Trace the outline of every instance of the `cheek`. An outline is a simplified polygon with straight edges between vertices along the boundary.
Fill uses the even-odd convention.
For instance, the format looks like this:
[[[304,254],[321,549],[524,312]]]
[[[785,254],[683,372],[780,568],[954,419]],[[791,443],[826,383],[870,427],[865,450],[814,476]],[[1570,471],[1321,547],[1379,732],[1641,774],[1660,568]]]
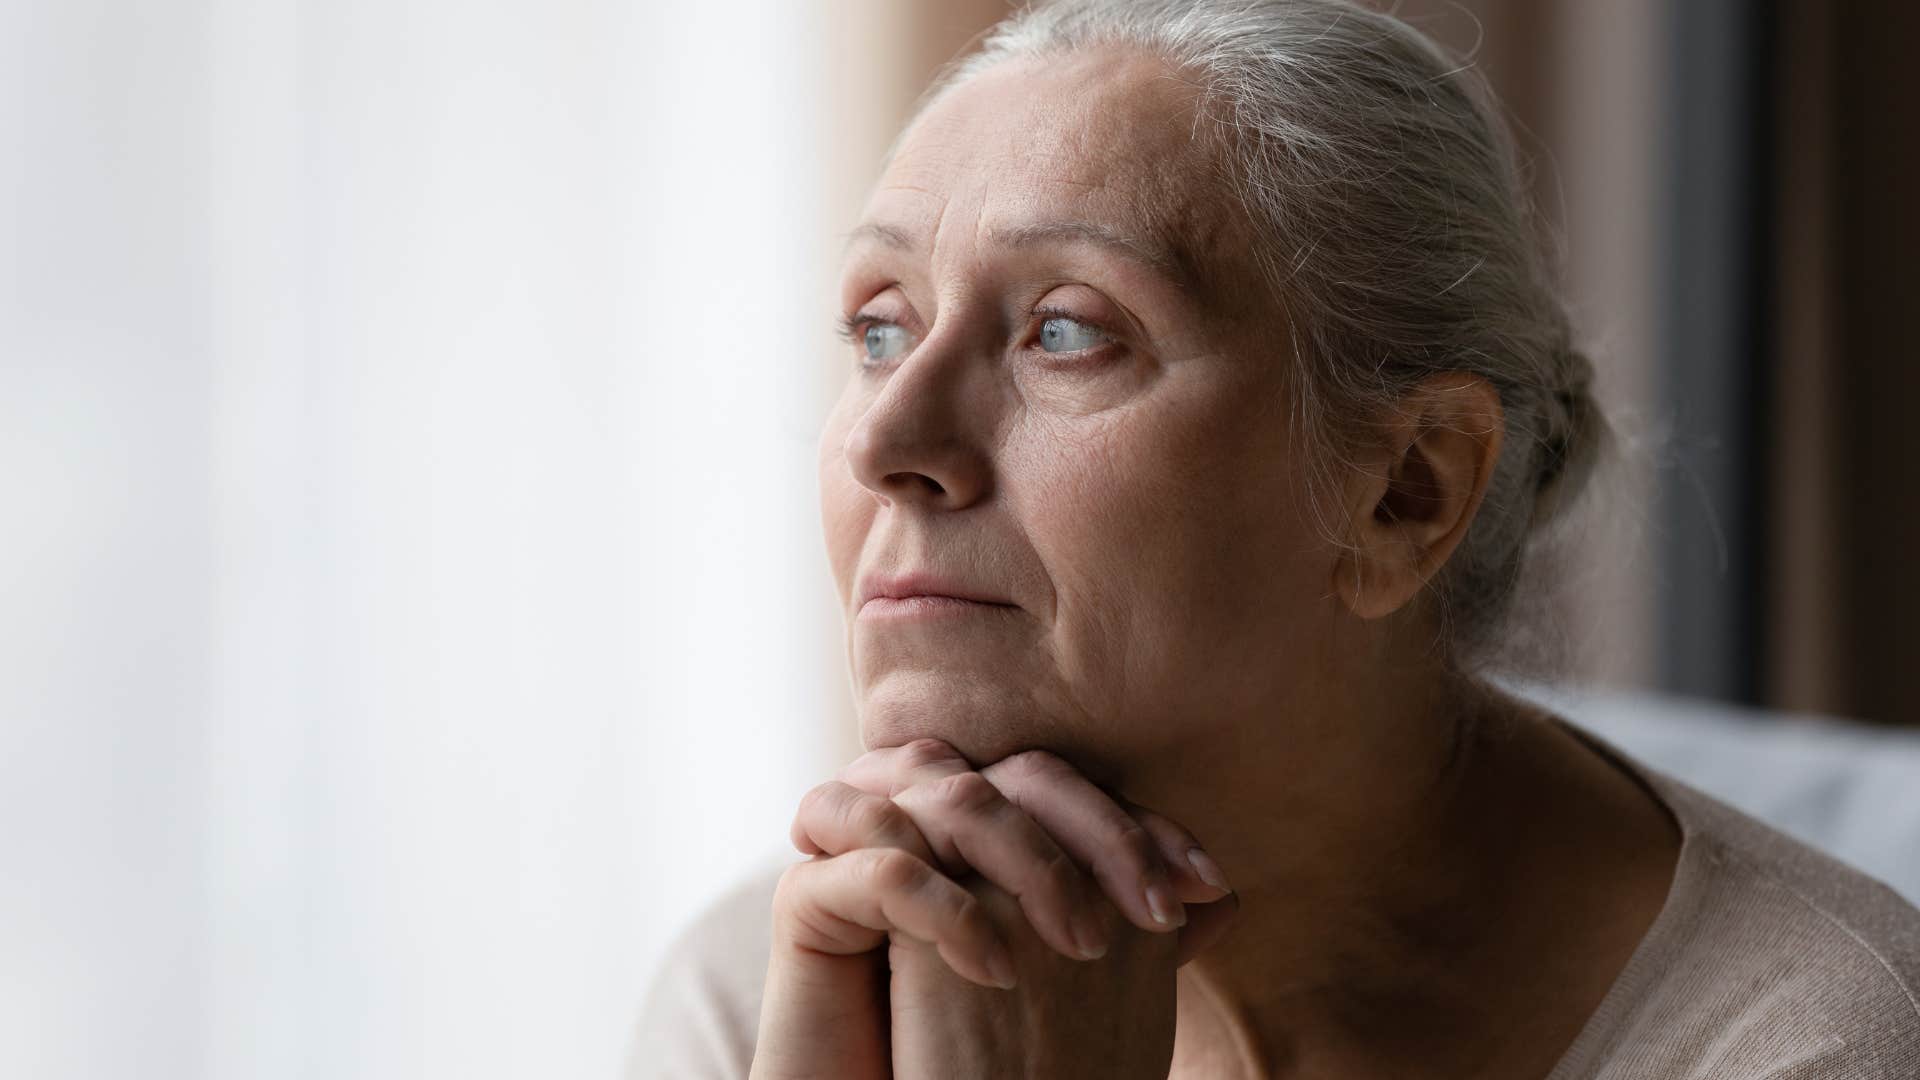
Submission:
[[[1059,597],[1060,624],[1054,629],[1062,652],[1079,666],[1136,683],[1167,669],[1184,669],[1275,645],[1304,614],[1315,590],[1319,558],[1287,452],[1283,417],[1246,406],[1232,395],[1199,392],[1186,399],[1155,402],[1152,407],[1101,414],[1098,423],[1059,423],[1034,439],[1029,456],[1028,517]]]

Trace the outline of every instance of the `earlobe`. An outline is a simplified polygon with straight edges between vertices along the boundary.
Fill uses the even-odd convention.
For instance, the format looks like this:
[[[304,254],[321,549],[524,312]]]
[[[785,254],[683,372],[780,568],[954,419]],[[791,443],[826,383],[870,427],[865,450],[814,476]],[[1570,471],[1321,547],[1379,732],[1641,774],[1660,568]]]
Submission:
[[[1405,607],[1444,564],[1465,537],[1485,492],[1502,444],[1504,417],[1497,393],[1486,379],[1459,372],[1448,372],[1426,378],[1407,395],[1385,431],[1379,454],[1354,469],[1348,500],[1349,546],[1335,566],[1335,591],[1354,614],[1363,619],[1379,619]]]

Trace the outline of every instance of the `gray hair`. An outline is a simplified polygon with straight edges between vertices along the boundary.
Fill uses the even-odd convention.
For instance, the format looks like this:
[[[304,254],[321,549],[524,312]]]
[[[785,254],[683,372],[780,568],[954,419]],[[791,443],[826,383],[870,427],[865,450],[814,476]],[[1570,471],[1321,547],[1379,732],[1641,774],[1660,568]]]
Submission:
[[[1012,15],[930,89],[921,109],[972,76],[1003,61],[1103,46],[1133,47],[1157,54],[1195,78],[1217,133],[1231,186],[1253,222],[1260,267],[1293,335],[1292,410],[1314,493],[1330,491],[1371,420],[1387,414],[1420,379],[1457,370],[1484,377],[1497,389],[1505,414],[1505,437],[1489,486],[1467,536],[1433,581],[1444,659],[1459,669],[1528,663],[1507,632],[1517,581],[1612,439],[1610,426],[1591,394],[1592,364],[1575,346],[1511,132],[1482,75],[1403,22],[1346,0],[1061,0]]]

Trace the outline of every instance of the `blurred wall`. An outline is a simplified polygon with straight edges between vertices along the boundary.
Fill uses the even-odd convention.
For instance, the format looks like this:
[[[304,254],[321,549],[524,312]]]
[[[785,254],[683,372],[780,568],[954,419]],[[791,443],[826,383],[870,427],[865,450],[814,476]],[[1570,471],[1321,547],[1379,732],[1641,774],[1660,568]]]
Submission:
[[[1765,58],[1772,246],[1765,269],[1772,329],[1765,354],[1769,437],[1756,465],[1766,476],[1766,620],[1762,667],[1764,699],[1779,706],[1850,714],[1889,724],[1920,726],[1920,684],[1910,674],[1920,652],[1908,618],[1920,601],[1920,525],[1910,444],[1912,402],[1920,399],[1920,346],[1911,324],[1920,284],[1911,253],[1920,248],[1920,215],[1913,206],[1920,187],[1920,73],[1907,48],[1920,34],[1920,7],[1892,0],[1834,4],[1818,0],[1775,0],[1770,50]]]

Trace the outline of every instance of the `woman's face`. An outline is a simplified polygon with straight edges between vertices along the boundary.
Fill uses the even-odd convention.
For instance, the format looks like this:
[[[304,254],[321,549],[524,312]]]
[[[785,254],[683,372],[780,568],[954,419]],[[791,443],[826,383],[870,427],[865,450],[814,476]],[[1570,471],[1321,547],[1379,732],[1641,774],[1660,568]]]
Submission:
[[[1212,157],[1196,139],[1195,92],[1161,62],[1131,53],[1091,53],[998,66],[957,89],[918,120],[881,179],[850,244],[842,285],[851,375],[819,443],[823,526],[847,625],[851,668],[865,742],[871,747],[938,736],[981,763],[1039,746],[1113,777],[1140,760],[1301,699],[1308,678],[1321,678],[1337,604],[1331,585],[1334,556],[1306,509],[1299,465],[1288,452],[1288,330],[1260,297],[1245,225],[1224,200]],[[927,574],[944,584],[905,587],[999,601],[997,605],[863,599],[884,577]]]

